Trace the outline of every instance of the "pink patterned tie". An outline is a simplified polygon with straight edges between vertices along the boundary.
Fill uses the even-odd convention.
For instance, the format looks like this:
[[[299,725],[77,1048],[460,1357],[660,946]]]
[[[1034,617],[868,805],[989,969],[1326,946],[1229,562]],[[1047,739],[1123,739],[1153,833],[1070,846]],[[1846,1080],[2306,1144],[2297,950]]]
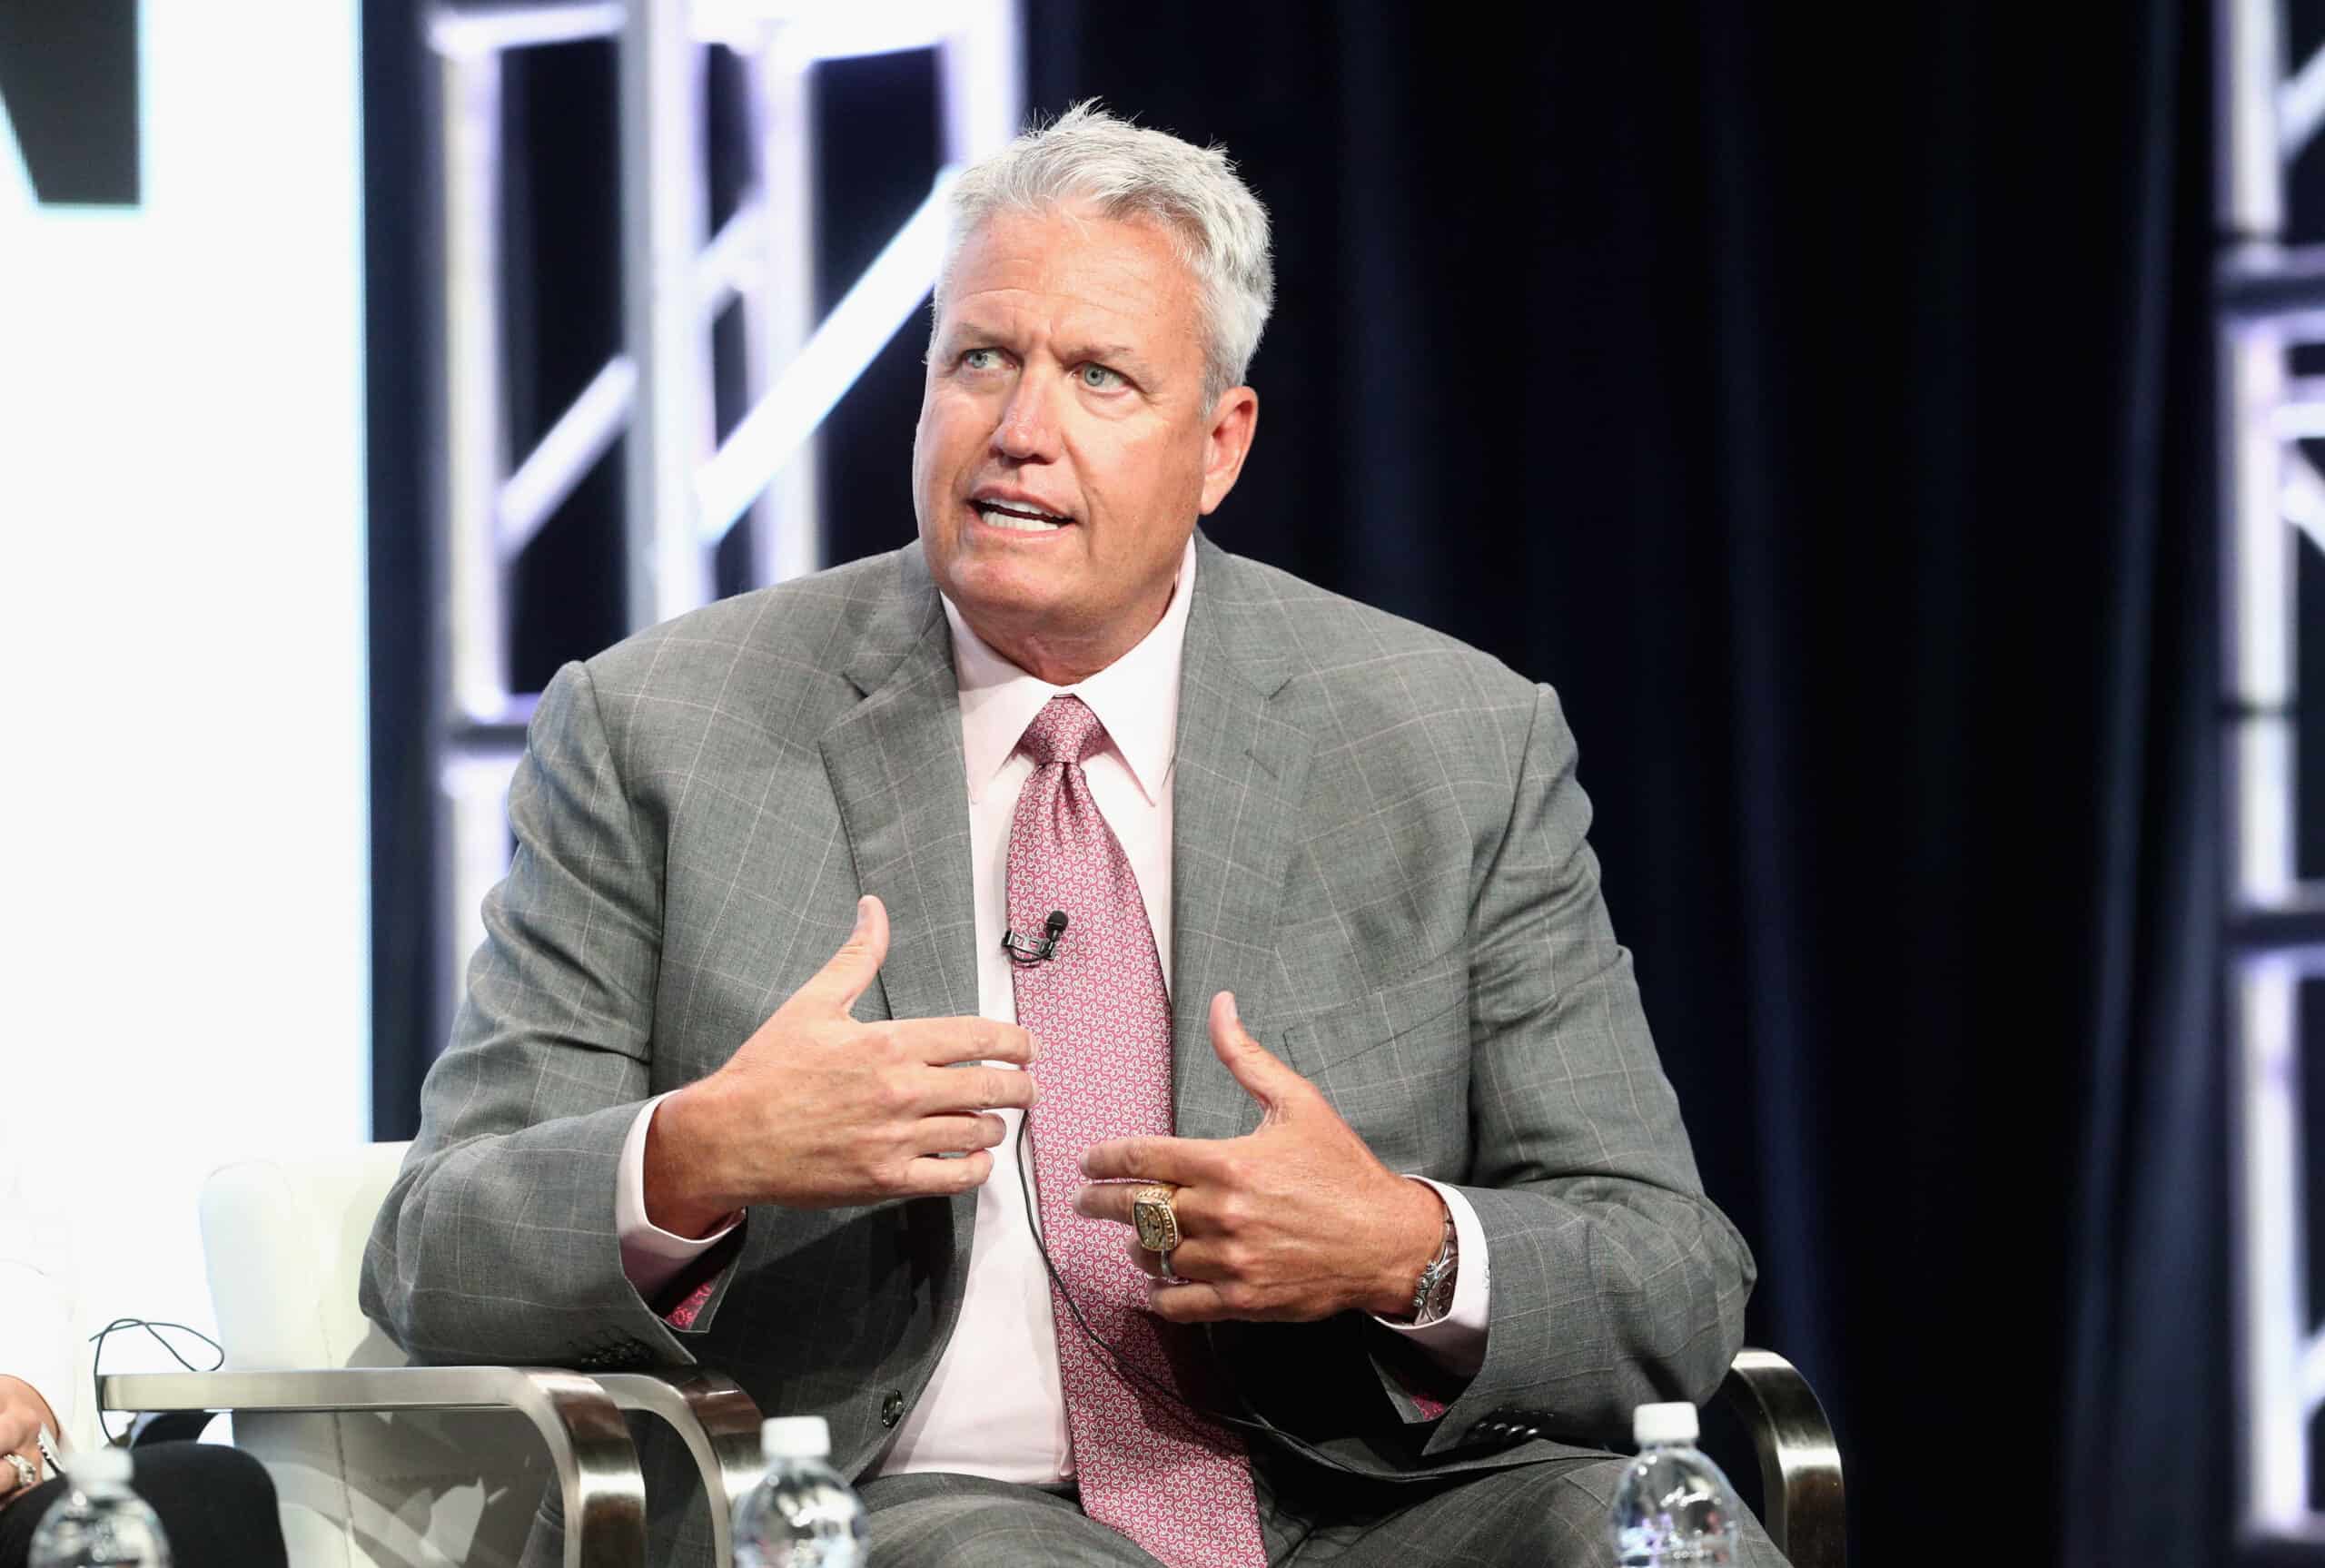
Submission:
[[[1044,1043],[1035,1071],[1043,1098],[1031,1118],[1043,1238],[1059,1275],[1093,1331],[1113,1346],[1123,1362],[1168,1388],[1184,1389],[1164,1336],[1178,1332],[1146,1311],[1150,1279],[1125,1256],[1126,1228],[1078,1216],[1073,1207],[1083,1149],[1105,1139],[1172,1133],[1170,1002],[1144,904],[1128,858],[1097,809],[1082,764],[1106,739],[1095,715],[1076,696],[1054,697],[1029,725],[1019,745],[1036,765],[1018,798],[1007,858],[1008,925],[1014,933],[1040,933],[1054,910],[1070,921],[1053,958],[1014,966],[1017,1020]],[[1123,1375],[1087,1337],[1053,1284],[1053,1304],[1062,1377],[1083,1507],[1088,1515],[1119,1531],[1171,1568],[1266,1568],[1247,1455],[1237,1436]]]

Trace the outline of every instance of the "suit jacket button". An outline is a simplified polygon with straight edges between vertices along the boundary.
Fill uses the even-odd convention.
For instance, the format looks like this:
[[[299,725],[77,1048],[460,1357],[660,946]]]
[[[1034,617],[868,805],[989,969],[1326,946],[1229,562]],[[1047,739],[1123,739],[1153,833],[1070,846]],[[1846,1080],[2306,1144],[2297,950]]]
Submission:
[[[905,1409],[905,1402],[900,1391],[891,1390],[885,1395],[881,1408],[881,1421],[885,1427],[892,1428],[897,1425],[901,1419]]]

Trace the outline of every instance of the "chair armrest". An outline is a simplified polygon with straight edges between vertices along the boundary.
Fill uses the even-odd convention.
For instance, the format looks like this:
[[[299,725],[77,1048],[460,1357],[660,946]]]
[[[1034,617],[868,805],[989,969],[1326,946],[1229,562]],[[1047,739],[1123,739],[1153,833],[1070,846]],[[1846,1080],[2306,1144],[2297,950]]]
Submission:
[[[1809,1384],[1787,1360],[1773,1353],[1747,1347],[1737,1353],[1723,1382],[1719,1395],[1742,1417],[1756,1450],[1762,1481],[1764,1524],[1773,1543],[1796,1568],[1843,1568],[1845,1562],[1845,1494],[1840,1456],[1827,1419]]]
[[[547,1445],[558,1471],[567,1523],[564,1568],[636,1568],[645,1561],[644,1484],[635,1448],[618,1404],[591,1376],[551,1368],[504,1366],[449,1366],[119,1375],[98,1379],[99,1410],[126,1412],[226,1411],[328,1413],[513,1409],[529,1417]]]
[[[668,1423],[689,1448],[702,1477],[714,1539],[714,1563],[733,1562],[733,1505],[758,1481],[765,1469],[760,1439],[762,1415],[752,1397],[726,1375],[697,1369],[680,1372],[597,1375],[597,1381],[620,1408],[650,1414]]]

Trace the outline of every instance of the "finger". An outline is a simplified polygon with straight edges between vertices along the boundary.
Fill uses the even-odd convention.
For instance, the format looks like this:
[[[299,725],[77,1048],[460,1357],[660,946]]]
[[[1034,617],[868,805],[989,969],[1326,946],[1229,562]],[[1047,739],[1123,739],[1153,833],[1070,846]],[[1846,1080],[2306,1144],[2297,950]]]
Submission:
[[[1093,1179],[1142,1179],[1191,1186],[1212,1172],[1213,1158],[1208,1140],[1162,1137],[1138,1137],[1108,1140],[1091,1145],[1081,1159],[1082,1174]]]
[[[1197,1280],[1179,1284],[1159,1283],[1150,1291],[1149,1310],[1167,1321],[1184,1324],[1217,1321],[1236,1317],[1218,1287]]]
[[[908,1162],[902,1196],[955,1196],[982,1186],[993,1171],[993,1155],[982,1149],[955,1159],[918,1158]]]
[[[922,1060],[936,1067],[973,1061],[1002,1061],[1023,1067],[1039,1059],[1039,1041],[1025,1029],[981,1018],[905,1019],[888,1026],[898,1043]]]
[[[1004,1109],[1029,1109],[1039,1101],[1040,1087],[1032,1075],[1017,1069],[973,1066],[945,1069],[915,1070],[919,1076],[920,1109],[924,1116]]]
[[[1213,996],[1209,1015],[1210,1031],[1215,1054],[1242,1087],[1268,1112],[1281,1114],[1288,1101],[1310,1087],[1306,1080],[1260,1044],[1242,1025],[1232,992],[1220,991]]]
[[[1000,1117],[989,1114],[925,1117],[918,1125],[913,1147],[919,1152],[928,1154],[969,1152],[999,1147],[1005,1136],[1005,1125]]]
[[[1074,1195],[1073,1207],[1083,1218],[1134,1225],[1137,1196],[1144,1184],[1137,1181],[1109,1181],[1085,1183]],[[1172,1208],[1182,1238],[1205,1233],[1212,1229],[1203,1221],[1202,1201],[1195,1189],[1184,1188],[1172,1194]]]
[[[832,1013],[846,1014],[873,982],[886,955],[889,940],[889,923],[884,904],[876,896],[866,895],[858,900],[856,922],[849,937],[830,961],[795,994]]]
[[[1136,1196],[1143,1184],[1135,1181],[1088,1183],[1075,1193],[1073,1208],[1085,1218],[1134,1226]],[[1220,1229],[1210,1223],[1204,1195],[1208,1188],[1181,1188],[1172,1195],[1171,1207],[1182,1238],[1221,1235]]]
[[[1077,1191],[1073,1201],[1075,1211],[1085,1218],[1127,1224],[1134,1223],[1133,1210],[1139,1188],[1135,1182],[1089,1182]]]
[[[1170,1253],[1171,1274],[1163,1274],[1162,1255],[1145,1249],[1133,1236],[1125,1238],[1124,1247],[1133,1262],[1153,1279],[1170,1285],[1224,1280],[1227,1277],[1214,1244],[1192,1240],[1183,1241]]]

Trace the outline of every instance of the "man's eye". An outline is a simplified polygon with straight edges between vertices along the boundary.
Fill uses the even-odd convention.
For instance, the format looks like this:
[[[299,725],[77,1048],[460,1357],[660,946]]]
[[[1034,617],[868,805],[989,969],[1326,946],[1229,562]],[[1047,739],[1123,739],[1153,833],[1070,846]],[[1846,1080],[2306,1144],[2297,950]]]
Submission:
[[[1000,351],[991,348],[978,348],[966,350],[961,357],[961,363],[966,369],[982,370],[1000,368]]]
[[[1117,372],[1106,367],[1093,362],[1083,365],[1081,369],[1081,377],[1086,386],[1093,390],[1112,390],[1124,384],[1123,378]]]

